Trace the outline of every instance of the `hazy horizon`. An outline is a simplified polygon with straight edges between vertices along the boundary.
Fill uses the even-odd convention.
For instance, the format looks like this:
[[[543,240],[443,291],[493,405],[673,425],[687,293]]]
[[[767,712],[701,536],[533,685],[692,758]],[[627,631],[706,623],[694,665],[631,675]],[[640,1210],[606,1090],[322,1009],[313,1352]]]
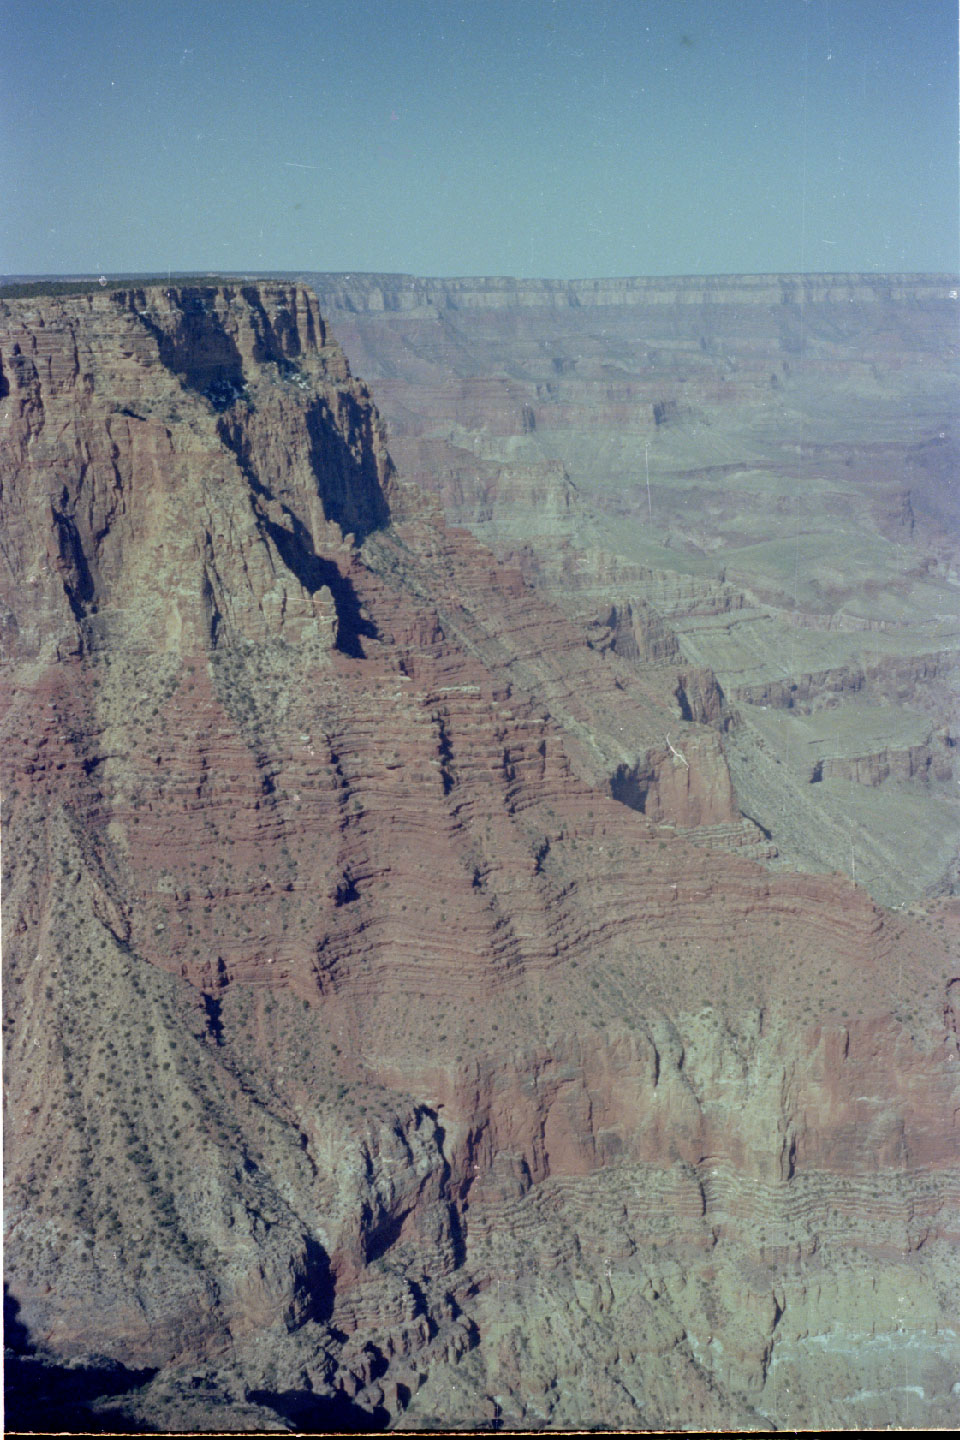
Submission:
[[[784,277],[801,274],[808,279],[861,276],[869,278],[945,278],[951,281],[960,273],[960,269],[937,271],[782,271],[675,273],[596,275],[535,275],[492,273],[423,274],[406,271],[340,270],[282,269],[257,270],[225,267],[218,271],[201,267],[194,269],[115,271],[108,276],[93,269],[71,272],[0,272],[0,281],[8,285],[35,283],[95,283],[102,278],[108,286],[131,281],[164,283],[165,274],[170,279],[242,279],[248,276],[258,279],[296,279],[300,277],[323,276],[363,279],[412,280],[422,283],[462,281],[507,281],[520,285],[536,283],[570,285],[604,282],[654,281],[759,279]]]
[[[464,5],[375,0],[360,10],[339,0],[239,0],[215,10],[182,2],[149,8],[126,0],[40,0],[26,12],[7,7],[3,78],[5,145],[0,170],[6,205],[0,236],[0,271],[11,276],[221,271],[290,271],[573,279],[652,276],[805,273],[953,273],[958,269],[957,8],[946,0],[917,0],[893,7],[860,0],[734,0],[722,6],[700,0],[532,0],[520,7],[497,0]]]

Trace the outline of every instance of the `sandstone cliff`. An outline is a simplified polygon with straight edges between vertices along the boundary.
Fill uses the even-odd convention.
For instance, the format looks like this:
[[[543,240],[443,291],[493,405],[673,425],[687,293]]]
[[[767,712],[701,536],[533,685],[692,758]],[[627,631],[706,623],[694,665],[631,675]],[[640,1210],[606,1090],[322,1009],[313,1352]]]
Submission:
[[[771,875],[746,856],[766,851],[763,834],[741,817],[723,750],[731,713],[710,672],[680,660],[639,604],[576,624],[395,475],[376,413],[303,287],[275,285],[114,292],[0,308],[3,548],[4,996],[8,1277],[22,1321],[53,1363],[103,1357],[150,1369],[123,1398],[126,1416],[163,1429],[273,1421],[323,1429],[325,1423],[712,1426],[950,1422],[956,1359],[948,1278],[956,1232],[956,914],[945,904],[925,915],[891,915],[840,875]]]
[[[834,706],[852,730],[860,699],[922,713],[941,729],[956,711],[958,653],[956,365],[957,276],[889,275],[663,277],[559,281],[326,274],[313,277],[324,308],[352,360],[375,385],[399,469],[438,497],[448,520],[468,527],[596,641],[626,657],[634,651],[622,616],[643,615],[638,653],[675,656],[714,678],[727,703],[725,719],[738,803],[770,835],[772,863],[814,870],[844,868],[887,904],[951,887],[960,835],[960,812],[951,782],[897,762],[898,783],[851,805],[848,768],[826,770],[816,791],[802,757],[819,755],[818,725],[765,726],[762,707],[775,704],[805,717]],[[598,633],[597,621],[615,614],[616,636]]]

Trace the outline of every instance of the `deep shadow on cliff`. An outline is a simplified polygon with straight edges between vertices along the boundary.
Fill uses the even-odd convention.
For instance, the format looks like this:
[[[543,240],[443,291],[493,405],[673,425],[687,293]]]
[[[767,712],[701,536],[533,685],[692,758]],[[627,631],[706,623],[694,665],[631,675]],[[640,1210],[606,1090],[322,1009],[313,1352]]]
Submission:
[[[99,1362],[63,1365],[32,1344],[28,1329],[19,1318],[20,1305],[4,1284],[4,1394],[5,1432],[112,1434],[134,1434],[152,1432],[155,1426],[130,1414],[157,1373],[156,1368],[133,1369],[105,1357]],[[256,1389],[246,1391],[245,1401],[274,1413],[283,1426],[299,1433],[377,1433],[389,1427],[390,1415],[384,1407],[365,1408],[342,1393],[322,1397],[307,1390],[275,1391]],[[219,1410],[215,1401],[209,1406],[209,1428],[216,1428]],[[128,1396],[127,1406],[109,1403]],[[199,1374],[191,1384],[203,1388]],[[224,1406],[222,1420],[228,1420],[228,1407]],[[235,1423],[228,1424],[230,1431],[238,1428]]]
[[[7,1201],[14,1406],[51,1419],[179,1428],[451,1428],[712,1429],[931,1423],[949,1418],[956,1357],[947,1275],[955,1268],[957,1019],[954,911],[891,915],[843,875],[771,872],[772,838],[742,817],[725,758],[738,732],[727,688],[687,657],[657,606],[688,604],[726,633],[728,588],[607,588],[605,566],[568,567],[572,614],[406,484],[396,484],[377,415],[301,286],[213,289],[179,308],[176,290],[0,304],[0,350],[12,390],[2,401],[3,657],[0,746],[5,786],[4,960]],[[540,516],[575,507],[558,467],[512,474]],[[578,373],[545,351],[546,383]]]
[[[249,1400],[271,1409],[297,1433],[376,1433],[387,1429],[391,1418],[388,1411],[382,1407],[368,1410],[341,1393],[333,1397],[319,1397],[308,1391],[295,1391],[273,1392],[265,1390],[255,1390],[248,1393]]]
[[[4,1284],[4,1407],[6,1432],[120,1434],[141,1433],[149,1427],[133,1422],[124,1410],[99,1403],[138,1391],[154,1377],[156,1369],[130,1369],[116,1361],[105,1360],[100,1364],[65,1366],[38,1351],[19,1317],[19,1303]]]

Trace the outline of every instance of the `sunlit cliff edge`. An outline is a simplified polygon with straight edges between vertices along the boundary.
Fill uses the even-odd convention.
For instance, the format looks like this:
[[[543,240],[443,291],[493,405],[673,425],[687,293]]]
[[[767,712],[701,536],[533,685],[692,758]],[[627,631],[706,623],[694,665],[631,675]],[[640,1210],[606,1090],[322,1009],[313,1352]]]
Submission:
[[[724,749],[731,717],[708,666],[693,664],[645,612],[606,616],[602,644],[587,645],[582,625],[398,474],[368,388],[354,378],[307,287],[239,282],[0,302],[0,407],[6,1244],[9,1292],[43,1364],[141,1367],[113,1409],[160,1428],[368,1421],[384,1428],[476,1425],[678,1427],[945,1425],[956,1420],[957,1071],[960,1067],[954,909],[945,901],[921,918],[887,911],[844,876],[770,872],[764,831],[744,816]]]

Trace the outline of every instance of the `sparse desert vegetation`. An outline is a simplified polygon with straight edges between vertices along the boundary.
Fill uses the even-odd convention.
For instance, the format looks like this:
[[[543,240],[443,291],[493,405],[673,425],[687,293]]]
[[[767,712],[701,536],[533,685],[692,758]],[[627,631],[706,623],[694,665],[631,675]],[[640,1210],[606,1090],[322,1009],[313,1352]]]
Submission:
[[[694,552],[659,466],[694,454],[684,403],[652,413],[655,502],[667,528],[630,558],[611,547],[611,501],[576,538],[567,528],[563,469],[528,448],[550,431],[547,413],[486,410],[488,456],[504,488],[478,519],[468,486],[453,513],[502,549],[501,561],[396,470],[366,388],[352,377],[303,285],[194,285],[0,299],[0,355],[17,388],[0,401],[12,444],[2,452],[4,523],[13,569],[2,722],[7,1263],[18,1385],[62,1387],[60,1418],[157,1427],[427,1425],[752,1428],[873,1423],[916,1423],[921,1403],[895,1369],[908,1355],[930,1424],[953,1404],[952,1257],[956,1173],[949,1137],[959,1059],[955,963],[958,917],[949,872],[907,907],[885,909],[883,896],[934,870],[953,815],[944,797],[953,734],[919,724],[921,685],[933,714],[953,674],[945,641],[923,675],[904,661],[919,611],[880,633],[881,658],[853,684],[847,631],[808,625]],[[942,828],[916,857],[856,841],[857,885],[848,870],[848,842],[898,810],[910,835],[943,805]],[[448,507],[452,441],[408,433],[398,448],[412,477],[429,459]],[[798,692],[775,692],[765,648],[795,628]],[[576,382],[550,343],[542,383]],[[704,385],[722,335],[691,362]],[[55,514],[46,500],[52,472],[67,474]],[[769,472],[736,483],[769,495]],[[839,1336],[826,1361],[810,1336]],[[824,832],[798,853],[814,813]],[[475,482],[491,478],[478,440]],[[823,670],[807,665],[824,636]]]

